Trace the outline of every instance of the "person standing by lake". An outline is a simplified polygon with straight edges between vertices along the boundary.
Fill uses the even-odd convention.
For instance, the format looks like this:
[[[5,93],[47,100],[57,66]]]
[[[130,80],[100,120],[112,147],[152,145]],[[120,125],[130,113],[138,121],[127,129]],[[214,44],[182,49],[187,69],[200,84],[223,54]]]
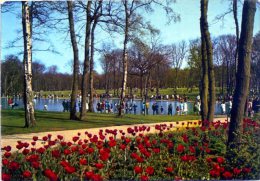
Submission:
[[[145,106],[146,110],[146,115],[150,114],[149,113],[148,110],[149,112],[149,105],[150,107],[149,102],[146,102]]]
[[[186,100],[183,104],[183,111],[184,115],[187,115],[188,111],[188,106]]]
[[[161,106],[160,110],[162,115],[164,110],[163,107],[163,106]]]
[[[171,115],[172,117],[172,108],[173,110],[171,102],[168,106],[168,115]]]
[[[137,106],[135,102],[133,106],[134,113],[136,116],[136,112]]]

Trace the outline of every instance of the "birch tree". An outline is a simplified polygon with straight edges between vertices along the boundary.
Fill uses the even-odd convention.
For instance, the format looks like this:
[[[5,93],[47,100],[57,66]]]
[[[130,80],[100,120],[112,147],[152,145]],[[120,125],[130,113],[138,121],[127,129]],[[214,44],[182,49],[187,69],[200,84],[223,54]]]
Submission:
[[[23,59],[24,65],[24,98],[25,118],[25,127],[35,126],[36,122],[34,112],[33,98],[32,83],[32,43],[31,39],[32,39],[31,35],[32,31],[31,24],[30,7],[27,1],[23,1],[22,4],[22,19],[24,47],[24,61]]]

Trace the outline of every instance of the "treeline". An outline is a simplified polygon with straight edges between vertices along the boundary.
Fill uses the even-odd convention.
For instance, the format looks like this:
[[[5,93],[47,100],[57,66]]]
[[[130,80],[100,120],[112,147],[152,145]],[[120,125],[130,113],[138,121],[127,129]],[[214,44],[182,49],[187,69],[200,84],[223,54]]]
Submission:
[[[182,65],[185,61],[187,65],[183,68],[174,66],[177,60],[171,57],[169,51],[173,45],[163,46],[161,45],[159,50],[155,53],[151,53],[148,58],[148,51],[144,50],[143,45],[133,43],[129,50],[129,62],[128,71],[129,73],[127,87],[130,89],[138,88],[143,90],[140,94],[144,95],[146,88],[157,90],[157,93],[160,94],[160,89],[163,88],[185,87],[191,91],[194,87],[198,87],[200,82],[201,70],[200,40],[193,40],[187,45],[184,58],[177,63]],[[220,88],[222,94],[232,94],[235,82],[235,70],[236,70],[234,53],[236,49],[236,41],[235,36],[229,35],[223,35],[213,39],[213,56],[215,68],[216,86]],[[106,93],[114,94],[119,97],[123,72],[122,62],[121,59],[123,50],[117,49],[102,52],[101,63],[103,70],[101,74],[94,72],[94,89],[104,89]],[[33,61],[32,67],[33,77],[33,91],[54,91],[71,90],[73,75],[66,73],[59,73],[57,66],[46,67],[43,63]],[[1,89],[2,95],[13,95],[23,92],[23,65],[16,55],[8,55],[2,62],[1,80],[2,84]],[[260,83],[259,81],[260,73],[259,67],[260,51],[259,43],[260,39],[260,32],[254,38],[251,66],[251,80],[250,85],[252,90],[259,91]],[[82,74],[79,75],[79,89],[81,89],[81,84]],[[175,51],[175,57],[179,54]],[[179,45],[174,45],[178,48]]]

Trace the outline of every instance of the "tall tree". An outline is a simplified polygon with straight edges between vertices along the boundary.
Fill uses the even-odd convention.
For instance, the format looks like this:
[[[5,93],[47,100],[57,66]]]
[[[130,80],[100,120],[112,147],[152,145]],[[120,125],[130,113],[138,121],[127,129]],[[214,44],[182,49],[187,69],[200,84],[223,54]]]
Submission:
[[[238,51],[238,70],[236,76],[236,85],[234,95],[233,104],[231,112],[231,118],[229,127],[228,140],[228,153],[232,153],[232,148],[236,147],[239,145],[243,127],[243,116],[245,104],[249,89],[250,75],[250,66],[252,46],[252,40],[254,23],[254,19],[256,8],[256,0],[245,0],[244,2],[242,14],[242,21],[240,37]]]
[[[78,119],[76,113],[76,104],[78,89],[79,70],[79,62],[78,49],[76,37],[74,25],[73,8],[73,2],[71,1],[67,1],[68,11],[69,26],[70,32],[71,42],[73,50],[74,61],[73,66],[73,78],[72,91],[70,109],[70,118],[71,120],[75,120]]]
[[[201,39],[201,43],[202,67],[202,76],[200,89],[201,99],[201,112],[202,120],[206,120],[207,119],[208,109],[208,89],[209,85],[208,80],[208,68],[207,53],[206,49],[205,30],[204,32],[205,25],[205,21],[207,17],[207,13],[206,15],[207,9],[207,1],[203,0],[201,0],[201,16],[200,21]]]
[[[90,49],[90,45],[91,27],[91,7],[92,1],[88,1],[87,3],[86,12],[86,21],[85,39],[85,48],[84,61],[84,65],[82,79],[82,86],[81,91],[82,97],[80,115],[80,119],[82,120],[86,114],[87,93],[87,78],[89,67],[90,55],[89,57]]]
[[[34,126],[36,123],[34,112],[33,98],[32,83],[32,40],[31,42],[32,37],[30,11],[30,7],[27,1],[23,2],[22,3],[22,20],[23,30],[24,50],[24,61],[23,59],[24,65],[24,98],[25,118],[25,127]]]
[[[203,104],[208,104],[207,120],[211,122],[212,120],[213,122],[215,107],[215,79],[214,70],[213,57],[213,53],[212,44],[208,27],[207,15],[208,7],[208,0],[201,0],[201,17],[200,21],[202,48],[202,62],[207,62],[207,65],[203,67],[206,68],[207,66],[207,69],[202,70],[205,71],[203,75],[205,76],[206,74],[206,70],[208,75],[208,79],[209,97],[208,102],[205,101],[205,98],[202,103]],[[206,111],[205,113],[203,110],[203,115],[202,117],[204,121],[205,119]],[[206,97],[207,95],[202,93],[203,97]],[[202,105],[203,108],[206,105]],[[202,90],[205,94],[204,90]]]
[[[93,85],[94,79],[93,81],[94,67],[94,57],[95,41],[95,32],[96,26],[98,22],[101,15],[101,12],[100,12],[102,4],[102,1],[100,1],[97,3],[96,1],[95,6],[94,12],[92,18],[91,38],[91,43],[90,60],[90,64],[89,81],[89,110],[90,112],[94,112],[93,101],[93,95],[94,89]]]

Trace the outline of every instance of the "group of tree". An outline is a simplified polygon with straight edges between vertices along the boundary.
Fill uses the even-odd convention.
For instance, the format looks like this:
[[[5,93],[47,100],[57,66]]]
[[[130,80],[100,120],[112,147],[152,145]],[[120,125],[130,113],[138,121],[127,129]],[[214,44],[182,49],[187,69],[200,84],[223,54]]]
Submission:
[[[160,45],[155,39],[157,32],[149,23],[145,22],[142,11],[152,12],[154,8],[162,7],[170,20],[178,21],[180,17],[168,6],[168,1],[163,2],[154,0],[141,1],[129,0],[123,0],[119,2],[98,0],[84,2],[80,1],[54,2],[22,2],[21,11],[22,26],[21,36],[23,40],[23,65],[12,68],[13,73],[6,72],[2,78],[4,85],[4,92],[15,91],[23,87],[25,112],[25,127],[33,126],[35,122],[33,102],[33,75],[45,74],[48,78],[48,73],[42,71],[43,67],[38,67],[37,71],[33,69],[33,62],[34,42],[43,40],[41,35],[46,34],[46,30],[52,29],[69,33],[73,52],[73,76],[71,76],[71,104],[70,119],[83,119],[86,115],[86,98],[88,93],[90,94],[89,103],[90,111],[93,111],[93,98],[95,77],[94,68],[95,38],[95,30],[97,26],[112,34],[118,33],[123,35],[122,49],[108,50],[102,52],[102,63],[104,70],[104,75],[96,75],[97,80],[99,78],[107,92],[112,88],[119,94],[121,106],[125,98],[127,87],[130,87],[130,93],[133,87],[139,87],[141,91],[140,96],[146,98],[148,87],[156,86],[156,94],[159,94],[159,88],[167,85],[167,76],[174,77],[171,84],[175,89],[186,80],[180,78],[183,73],[191,77],[187,82],[187,87],[191,88],[195,85],[200,87],[201,100],[202,120],[213,121],[215,102],[215,85],[221,86],[223,93],[225,88],[228,94],[234,93],[234,97],[229,131],[227,156],[233,148],[239,145],[242,126],[243,112],[249,89],[250,81],[253,86],[259,89],[259,32],[256,36],[253,44],[253,29],[256,6],[256,0],[245,0],[243,4],[241,28],[239,26],[237,15],[237,0],[232,0],[236,36],[228,35],[212,38],[209,31],[207,15],[208,11],[208,0],[200,0],[200,9],[201,13],[200,22],[201,38],[188,43],[182,42],[167,46]],[[81,38],[85,36],[83,70],[81,76],[79,69],[79,51],[78,46]],[[82,97],[80,115],[77,118],[75,106],[79,87]],[[15,79],[14,75],[18,74],[22,66],[24,86],[13,86],[21,81],[21,76]],[[4,62],[8,67],[18,61],[16,57],[11,56]],[[2,12],[8,11],[14,7],[12,2],[8,2]],[[181,69],[183,62],[186,58],[188,65],[187,69]],[[152,36],[151,42],[138,37],[146,37],[147,34]],[[123,114],[119,106],[119,116]],[[39,86],[36,81],[35,87]],[[51,71],[51,76],[55,72]],[[157,74],[165,74],[160,76]]]

